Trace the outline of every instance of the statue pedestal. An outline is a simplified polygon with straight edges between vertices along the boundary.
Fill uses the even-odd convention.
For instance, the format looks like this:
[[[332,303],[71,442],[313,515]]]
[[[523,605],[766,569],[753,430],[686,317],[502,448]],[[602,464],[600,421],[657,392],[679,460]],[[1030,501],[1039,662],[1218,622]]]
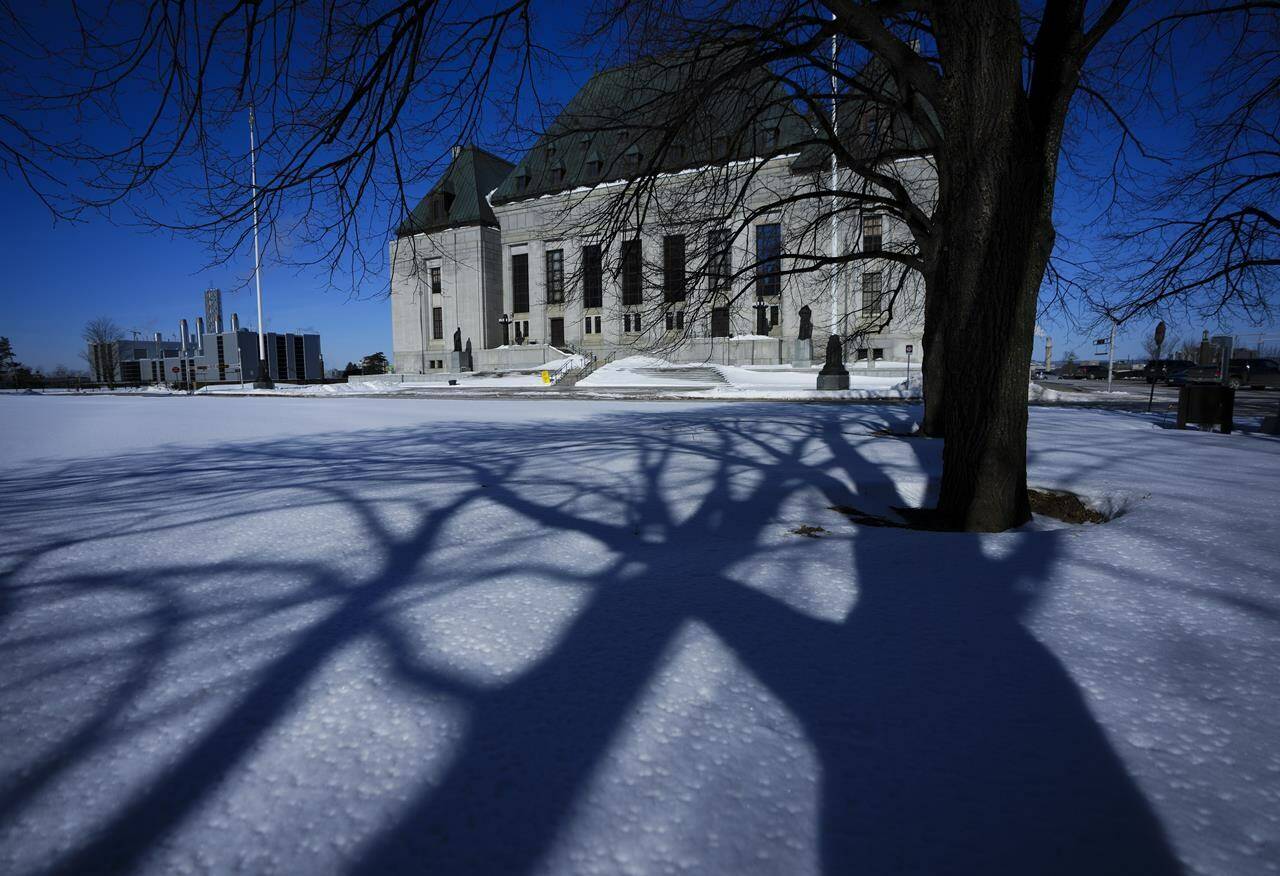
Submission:
[[[465,357],[463,352],[459,351],[448,351],[446,360],[447,370],[452,373],[458,373],[469,369],[464,367],[465,363]]]
[[[792,365],[798,368],[802,367],[807,368],[811,366],[813,357],[812,344],[812,340],[795,340],[792,346]]]
[[[850,385],[849,374],[843,363],[843,353],[841,341],[836,335],[831,335],[828,339],[826,350],[825,363],[817,378],[817,389],[831,391],[848,389]]]

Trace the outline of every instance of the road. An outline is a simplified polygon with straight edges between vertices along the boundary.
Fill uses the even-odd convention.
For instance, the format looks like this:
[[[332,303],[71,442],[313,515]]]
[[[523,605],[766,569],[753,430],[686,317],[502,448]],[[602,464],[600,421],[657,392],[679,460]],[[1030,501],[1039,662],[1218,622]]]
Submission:
[[[1276,414],[1280,405],[1280,392],[1273,390],[1255,390],[1241,389],[1236,392],[1235,405],[1235,417],[1257,417]],[[1113,381],[1112,392],[1126,394],[1096,401],[1098,406],[1145,410],[1151,387],[1143,381]],[[1037,380],[1041,386],[1061,392],[1100,392],[1106,389],[1106,381],[1065,379]],[[1153,411],[1176,410],[1179,388],[1161,385],[1155,387]]]

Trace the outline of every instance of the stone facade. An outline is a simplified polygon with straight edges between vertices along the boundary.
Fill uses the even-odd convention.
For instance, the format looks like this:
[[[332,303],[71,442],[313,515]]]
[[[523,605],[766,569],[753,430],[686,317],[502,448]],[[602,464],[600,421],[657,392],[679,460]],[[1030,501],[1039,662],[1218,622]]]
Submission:
[[[662,174],[654,185],[654,217],[638,228],[609,221],[626,184],[618,181],[496,204],[485,198],[495,220],[399,237],[390,246],[394,367],[399,374],[449,370],[454,329],[475,346],[477,368],[533,364],[574,350],[603,357],[647,353],[673,361],[748,364],[796,363],[798,352],[807,349],[809,362],[821,362],[827,336],[834,333],[848,339],[845,358],[903,360],[910,343],[917,363],[922,353],[923,291],[920,278],[889,259],[869,259],[806,271],[804,253],[830,254],[830,220],[815,219],[816,201],[800,201],[795,209],[751,216],[748,212],[830,182],[825,174],[795,172],[793,154],[762,161],[740,161],[728,166]],[[894,162],[893,172],[929,210],[936,192],[930,161],[919,158]],[[706,241],[717,228],[731,233],[731,282],[716,289],[705,267],[710,249]],[[691,279],[677,302],[665,294],[665,238],[678,236],[685,250],[683,270]],[[780,232],[783,257],[777,286],[762,284],[758,275],[760,235]],[[626,240],[640,241],[641,302],[624,306],[622,249]],[[601,306],[585,306],[584,248],[604,242]],[[863,216],[842,217],[835,228],[841,253],[864,250]],[[907,251],[909,233],[886,217],[871,218],[879,223],[881,251]],[[715,207],[738,185],[747,189],[736,212],[727,216]],[[518,311],[516,269],[527,265],[528,306]],[[802,307],[809,307],[812,344],[798,344]],[[891,313],[864,307],[877,297],[894,295]],[[548,277],[560,279],[563,295],[548,295]],[[699,220],[701,215],[722,216],[715,223]],[[502,319],[510,320],[504,346]],[[524,349],[516,349],[518,330]]]

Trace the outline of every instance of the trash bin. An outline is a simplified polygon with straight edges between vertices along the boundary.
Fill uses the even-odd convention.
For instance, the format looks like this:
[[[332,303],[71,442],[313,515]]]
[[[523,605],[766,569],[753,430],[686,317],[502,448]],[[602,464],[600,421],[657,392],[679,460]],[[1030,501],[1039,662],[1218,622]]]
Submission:
[[[1217,425],[1224,434],[1229,434],[1233,427],[1234,400],[1235,390],[1220,384],[1191,384],[1180,387],[1178,403],[1177,427],[1184,430],[1188,423],[1193,423],[1205,430],[1210,430]]]

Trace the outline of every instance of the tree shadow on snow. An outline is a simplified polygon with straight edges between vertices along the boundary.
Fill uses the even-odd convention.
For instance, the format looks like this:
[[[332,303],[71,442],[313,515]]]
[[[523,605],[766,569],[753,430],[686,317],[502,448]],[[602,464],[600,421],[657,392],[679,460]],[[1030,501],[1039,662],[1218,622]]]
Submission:
[[[212,620],[181,586],[205,574],[302,576],[305,587],[248,602],[247,610],[267,614],[307,605],[318,612],[245,682],[234,701],[146,786],[130,788],[109,818],[49,869],[62,872],[129,871],[185,823],[296,707],[304,685],[351,642],[372,639],[390,654],[389,681],[430,694],[444,692],[467,705],[466,735],[446,768],[363,846],[349,870],[359,873],[526,873],[540,869],[670,654],[677,635],[693,621],[713,634],[800,725],[821,771],[820,862],[825,873],[1171,873],[1179,870],[1161,828],[1062,665],[1024,626],[1052,571],[1062,533],[1029,531],[993,537],[850,526],[834,513],[824,522],[844,540],[858,599],[842,619],[821,618],[735,578],[735,569],[766,560],[788,500],[815,490],[825,505],[848,504],[873,512],[910,504],[877,454],[890,439],[868,438],[867,428],[903,425],[911,411],[737,404],[693,413],[658,409],[557,422],[370,431],[356,448],[351,433],[159,455],[107,464],[88,476],[74,468],[0,480],[0,513],[17,509],[53,520],[92,503],[97,518],[176,495],[203,495],[202,524],[235,520],[246,497],[284,488],[316,508],[352,513],[382,550],[382,562],[355,579],[321,563],[284,568],[252,559],[202,568],[176,564],[103,575],[37,574],[41,560],[70,543],[33,536],[7,557],[2,593],[11,616],[43,599],[106,587],[126,588],[148,601],[148,633],[134,647],[131,668],[93,715],[0,788],[0,820],[16,816],[62,773],[115,737],[119,716],[132,710],[178,642]],[[397,601],[431,590],[447,526],[474,507],[496,508],[536,525],[543,539],[585,536],[598,545],[604,568],[588,577],[562,573],[590,595],[549,652],[496,687],[477,686],[429,665],[398,617]],[[365,495],[379,485],[422,489],[407,528],[388,525],[384,499]],[[905,441],[915,470],[938,470],[938,442]],[[71,540],[79,547],[121,535],[118,523]],[[693,514],[675,507],[672,491],[694,496]],[[619,457],[635,462],[627,475],[608,466]],[[744,859],[738,872],[778,870]],[[210,634],[236,638],[234,622]],[[0,660],[6,646],[5,619],[0,619]],[[529,572],[556,574],[532,560]]]

